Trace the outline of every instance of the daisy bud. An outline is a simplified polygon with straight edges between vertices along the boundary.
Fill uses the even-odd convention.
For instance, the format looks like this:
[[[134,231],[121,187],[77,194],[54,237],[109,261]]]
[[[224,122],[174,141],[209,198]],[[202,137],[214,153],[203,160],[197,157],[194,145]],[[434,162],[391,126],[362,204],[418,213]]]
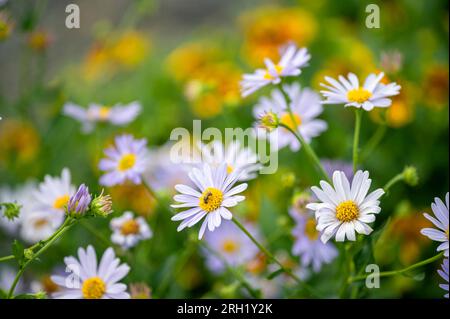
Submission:
[[[92,198],[87,187],[83,184],[81,185],[80,185],[76,193],[70,198],[68,203],[67,206],[67,214],[70,216],[75,217],[79,217],[84,215],[88,209]]]
[[[94,216],[98,216],[105,217],[112,213],[112,203],[111,196],[109,195],[103,195],[103,190],[102,193],[98,196],[93,199],[91,205],[91,211]]]
[[[278,117],[274,112],[270,111],[262,115],[259,120],[260,127],[264,128],[270,132],[271,131],[275,129],[279,126],[280,121]]]
[[[20,212],[21,205],[20,205],[16,203],[0,203],[0,208],[3,207],[4,207],[5,211],[4,209],[3,216],[6,218],[10,221],[12,221],[19,216]]]
[[[409,185],[411,186],[415,186],[418,184],[419,180],[418,174],[417,173],[417,169],[413,166],[406,166],[404,169],[402,175],[403,173],[404,182]]]
[[[34,257],[34,253],[32,249],[25,249],[24,251],[24,255],[25,259],[30,260]]]

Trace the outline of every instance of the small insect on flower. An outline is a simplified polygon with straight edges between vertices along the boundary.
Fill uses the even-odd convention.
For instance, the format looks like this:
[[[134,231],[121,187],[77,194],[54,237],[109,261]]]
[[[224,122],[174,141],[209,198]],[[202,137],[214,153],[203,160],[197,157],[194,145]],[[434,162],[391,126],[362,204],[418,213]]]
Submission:
[[[230,221],[224,221],[220,228],[213,232],[208,232],[205,236],[205,240],[211,249],[221,256],[220,257],[213,254],[206,249],[202,250],[206,258],[206,263],[208,267],[212,272],[219,273],[226,269],[227,264],[233,267],[239,266],[251,261],[257,255],[259,251],[257,247],[243,232],[239,230],[235,224]],[[259,237],[256,228],[249,224],[244,225],[254,236]]]
[[[139,241],[151,238],[153,233],[143,217],[134,217],[132,212],[127,211],[121,216],[117,218],[113,218],[110,223],[110,226],[113,232],[111,239],[112,242],[119,245],[124,249],[128,249],[136,245]]]
[[[320,102],[320,98],[318,94],[309,88],[302,88],[297,84],[285,85],[284,89],[289,97],[290,101],[286,101],[281,91],[277,89],[273,90],[270,98],[262,97],[254,108],[253,112],[256,119],[269,112],[276,114],[278,128],[271,130],[268,134],[268,138],[271,144],[276,146],[279,149],[289,146],[292,151],[298,151],[301,146],[297,139],[286,127],[296,132],[300,133],[307,143],[310,143],[313,138],[318,136],[327,129],[327,122],[316,118],[322,113],[323,108]],[[290,103],[291,115],[287,103]]]
[[[237,140],[235,140],[225,147],[220,141],[213,141],[208,144],[199,143],[202,160],[204,163],[208,163],[212,167],[217,167],[224,163],[227,165],[227,173],[230,173],[235,170],[241,173],[238,181],[247,181],[257,177],[257,173],[261,166],[258,162],[258,156],[252,149],[241,146],[241,143]]]
[[[125,105],[118,104],[111,106],[95,104],[95,103],[90,104],[87,108],[77,105],[71,102],[66,103],[63,108],[63,114],[72,118],[78,121],[82,124],[82,130],[84,133],[88,133],[92,132],[97,122],[108,122],[117,126],[123,126],[133,121],[140,113],[142,108],[139,102],[135,101]]]
[[[319,272],[323,264],[327,264],[332,262],[338,254],[336,249],[332,243],[323,243],[319,238],[321,234],[316,228],[316,221],[311,211],[301,212],[297,211],[293,206],[289,211],[289,213],[295,222],[295,226],[292,232],[292,234],[296,240],[292,249],[292,254],[300,257],[301,265],[304,267],[312,266],[314,272]]]
[[[113,248],[109,247],[104,253],[97,268],[97,257],[93,247],[89,245],[86,250],[82,248],[78,248],[78,261],[74,256],[65,257],[64,260],[67,269],[70,273],[66,276],[55,275],[51,276],[51,280],[62,288],[52,295],[55,299],[129,299],[130,295],[126,292],[127,286],[118,282],[128,274],[130,267],[126,264],[119,265],[120,261],[115,255]]]
[[[306,66],[311,57],[306,48],[298,49],[293,43],[287,47],[282,55],[279,64],[274,64],[270,59],[266,58],[264,61],[267,69],[258,69],[252,74],[243,74],[243,80],[240,82],[241,86],[241,93],[243,97],[245,97],[253,93],[263,87],[269,84],[276,84],[280,83],[282,77],[293,76],[298,76],[301,72],[302,67]]]
[[[87,186],[85,184],[81,184],[78,189],[76,193],[71,197],[67,205],[67,215],[74,217],[80,217],[84,215],[88,209],[91,202],[92,197]]]
[[[246,183],[233,187],[239,179],[241,172],[234,171],[227,175],[227,165],[223,164],[216,168],[211,168],[209,164],[204,164],[202,170],[195,168],[189,173],[189,177],[197,189],[181,184],[176,185],[175,189],[182,194],[174,195],[174,200],[181,204],[170,205],[175,208],[190,208],[172,217],[173,222],[183,220],[176,230],[180,231],[187,227],[192,227],[204,218],[203,222],[200,229],[198,239],[202,238],[207,226],[210,231],[214,231],[215,228],[220,226],[222,218],[229,220],[232,218],[232,213],[227,209],[236,206],[239,202],[243,201],[245,197],[237,194],[243,192],[247,187]]]
[[[447,294],[444,295],[445,298],[449,298],[449,259],[447,258],[445,259],[444,260],[442,266],[442,270],[440,269],[439,268],[438,273],[446,282],[446,284],[440,284],[439,286],[446,291],[447,291]]]
[[[126,181],[130,181],[135,184],[141,184],[142,180],[142,175],[145,170],[148,153],[146,146],[147,142],[146,139],[134,139],[132,135],[125,134],[115,137],[115,146],[105,149],[104,152],[107,158],[102,159],[99,163],[99,169],[106,172],[100,179],[100,185],[111,186],[122,184]]]
[[[430,205],[435,216],[433,217],[426,213],[423,215],[434,224],[438,229],[432,228],[425,228],[421,230],[421,233],[429,238],[434,241],[441,242],[436,251],[445,251],[444,256],[449,258],[449,194],[448,191],[445,197],[445,203],[440,199],[435,197],[435,202]]]
[[[379,107],[383,108],[391,106],[392,100],[387,97],[398,95],[401,88],[401,86],[394,82],[388,84],[384,84],[380,82],[384,76],[382,72],[377,75],[372,73],[366,79],[362,87],[360,85],[358,78],[355,74],[351,73],[348,74],[348,79],[342,76],[339,76],[339,81],[327,76],[324,79],[330,84],[319,84],[329,90],[322,90],[321,93],[325,96],[326,100],[322,101],[323,104],[343,104],[347,107],[352,106],[358,108],[362,108],[367,111],[371,111],[374,107]]]
[[[358,170],[352,181],[351,186],[343,171],[335,171],[333,174],[333,186],[324,181],[319,182],[322,189],[315,187],[310,188],[321,202],[317,203],[310,203],[306,207],[314,211],[317,222],[317,230],[322,232],[321,239],[325,244],[331,237],[335,236],[336,241],[341,242],[347,240],[356,241],[355,231],[360,234],[368,235],[374,230],[366,223],[371,223],[375,221],[375,214],[378,214],[381,210],[378,199],[384,194],[384,190],[380,188],[367,195],[372,182],[367,171]]]

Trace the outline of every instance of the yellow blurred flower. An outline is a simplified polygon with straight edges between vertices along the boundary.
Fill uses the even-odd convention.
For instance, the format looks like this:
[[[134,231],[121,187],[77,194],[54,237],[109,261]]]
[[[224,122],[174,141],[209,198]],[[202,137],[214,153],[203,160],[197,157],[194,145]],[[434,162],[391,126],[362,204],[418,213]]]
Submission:
[[[130,284],[130,291],[131,299],[151,299],[151,289],[149,286],[144,283],[134,283]]]
[[[448,104],[449,80],[449,69],[448,65],[432,65],[427,69],[425,73],[423,95],[422,97],[425,104],[426,105],[432,108],[439,110]]]
[[[12,160],[22,162],[29,162],[35,158],[40,146],[40,139],[36,130],[30,123],[24,121],[12,119],[3,119],[0,125],[0,161]]]
[[[46,50],[50,44],[52,40],[50,34],[47,32],[43,30],[38,30],[31,32],[28,37],[27,42],[28,46],[33,50],[37,52],[42,52]]]
[[[142,62],[148,54],[150,49],[150,42],[148,36],[136,31],[126,31],[115,37],[103,39],[95,43],[87,54],[83,63],[82,70],[84,77],[88,80],[96,80],[100,78],[107,78],[119,70],[124,69],[130,69],[134,68]]]
[[[126,183],[126,184],[113,187],[110,191],[111,196],[114,204],[121,210],[130,210],[141,216],[147,217],[151,215],[154,211],[156,205],[156,201],[149,193],[146,188],[142,185],[137,185]]]
[[[269,6],[259,8],[253,11],[247,12],[242,15],[239,20],[244,36],[243,54],[250,64],[254,66],[260,65],[265,57],[273,59],[279,57],[279,48],[292,41],[300,47],[308,45],[314,38],[317,31],[318,25],[312,14],[306,11],[296,7],[277,7]]]
[[[409,123],[414,119],[415,111],[415,106],[417,95],[418,88],[411,83],[402,81],[398,83],[402,86],[401,94],[397,95],[392,98],[392,104],[389,108],[383,109],[379,108],[370,113],[371,118],[376,122],[382,123],[386,123],[390,127],[398,128],[403,126]]]
[[[5,12],[0,12],[0,41],[4,40],[4,39],[8,38],[12,31],[14,27],[14,24],[10,16]]]

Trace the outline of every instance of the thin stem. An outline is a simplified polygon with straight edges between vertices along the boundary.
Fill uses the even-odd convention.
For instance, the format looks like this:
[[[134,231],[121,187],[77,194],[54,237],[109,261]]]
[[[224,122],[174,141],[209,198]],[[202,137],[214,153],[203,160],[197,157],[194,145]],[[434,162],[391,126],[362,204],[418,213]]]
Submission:
[[[387,125],[383,124],[379,126],[375,132],[366,144],[365,148],[362,151],[360,156],[361,160],[365,160],[380,143],[382,140],[387,130]]]
[[[312,295],[316,295],[318,294],[314,293],[312,288],[310,287],[305,283],[295,274],[291,270],[287,268],[278,260],[261,244],[257,241],[239,221],[234,217],[233,216],[232,220],[237,226],[240,230],[244,232],[249,238],[260,250],[262,252],[268,257],[269,261],[271,261],[275,263],[279,266],[282,271],[292,278],[300,285]]]
[[[353,144],[353,169],[354,173],[356,172],[358,164],[359,144],[359,140],[361,124],[362,114],[362,110],[360,109],[356,109],[355,112],[355,126]]]
[[[342,285],[340,293],[340,297],[343,298],[345,297],[349,287],[350,281],[349,283],[349,278],[354,274],[355,270],[355,266],[352,253],[351,252],[351,242],[344,247],[344,260],[346,263],[346,273],[344,278],[345,278]]]
[[[0,257],[0,262],[8,261],[9,260],[13,260],[15,257],[13,255],[9,255],[9,256]]]
[[[291,128],[287,125],[280,123],[279,125],[284,128],[291,132],[298,140],[305,151],[310,160],[318,170],[321,174],[325,180],[331,183],[331,181],[328,175],[322,165],[318,157],[314,151],[308,143],[304,139],[300,133],[297,125],[296,129]],[[290,103],[290,99],[288,95],[283,88],[281,84],[279,87],[286,101],[287,109],[289,114],[291,118],[291,123],[297,123],[292,110]]]
[[[73,219],[68,217],[60,227],[50,238],[46,240],[41,248],[34,254],[33,254],[32,258],[27,261],[21,266],[19,271],[16,275],[8,293],[7,299],[11,299],[13,295],[18,282],[28,265],[37,258],[44,252],[59,238],[77,221]]]
[[[415,269],[424,266],[433,262],[440,259],[443,256],[444,252],[442,252],[432,257],[422,261],[416,263],[412,265],[402,269],[390,271],[381,272],[379,273],[379,277],[388,277],[398,275]],[[357,276],[349,278],[349,282],[353,282],[361,280],[365,280],[370,274],[366,274],[366,275]]]
[[[384,187],[383,188],[386,193],[387,193],[390,188],[391,187],[395,184],[403,180],[404,178],[404,177],[403,173],[399,173],[386,183]]]
[[[94,228],[93,229],[92,225],[87,222],[83,220],[81,221],[80,222],[81,226],[82,226],[93,235],[98,239],[107,247],[108,247],[111,245],[108,239],[106,238]]]

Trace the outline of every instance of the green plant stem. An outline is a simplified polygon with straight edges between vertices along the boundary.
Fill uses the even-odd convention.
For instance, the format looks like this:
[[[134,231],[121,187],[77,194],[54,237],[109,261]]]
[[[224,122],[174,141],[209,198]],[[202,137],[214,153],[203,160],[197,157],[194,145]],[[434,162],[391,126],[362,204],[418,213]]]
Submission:
[[[13,255],[9,255],[9,256],[0,257],[0,262],[8,261],[9,260],[13,260],[15,257]]]
[[[13,295],[18,282],[28,265],[41,255],[44,252],[73,225],[77,222],[77,220],[67,217],[63,224],[60,227],[52,236],[42,243],[43,245],[37,252],[33,254],[32,258],[28,260],[22,265],[20,266],[19,271],[16,275],[8,293],[7,299],[11,299]]]
[[[390,271],[381,272],[379,273],[379,277],[388,277],[398,275],[421,267],[431,263],[442,258],[444,252],[442,252],[432,257],[416,263],[412,265],[402,269]],[[370,274],[365,274],[367,275],[362,275],[349,278],[349,283],[361,280],[365,280]]]
[[[309,285],[308,285],[301,280],[297,275],[293,273],[291,269],[288,269],[278,260],[261,244],[257,241],[239,221],[234,217],[233,216],[232,220],[237,226],[240,230],[244,232],[246,235],[260,250],[263,253],[267,256],[269,261],[276,263],[284,273],[285,273],[292,278],[309,293],[313,296],[317,296],[317,295]]]
[[[361,155],[360,157],[362,161],[364,161],[380,143],[382,140],[387,130],[387,126],[385,124],[381,124],[366,144],[365,148],[361,151]]]
[[[404,178],[404,177],[403,173],[399,173],[386,183],[384,187],[383,188],[385,192],[386,194],[390,188],[395,184],[403,180]]]
[[[294,130],[288,126],[282,123],[278,124],[284,128],[291,132],[297,139],[300,143],[305,152],[310,160],[320,173],[325,180],[330,183],[332,183],[328,175],[324,169],[318,157],[314,151],[308,143],[304,139],[301,135],[298,129]],[[287,109],[291,118],[292,123],[296,123],[296,121],[290,105],[290,99],[288,95],[285,91],[281,84],[279,86],[280,90],[282,93],[286,101]]]
[[[354,174],[356,171],[358,166],[359,144],[359,140],[361,124],[362,116],[362,110],[360,109],[356,109],[355,112],[355,125],[353,143],[353,168]]]
[[[93,228],[91,224],[90,224],[84,220],[81,220],[80,223],[82,227],[83,227],[94,236],[98,239],[107,247],[111,246],[111,245],[110,241],[106,238],[100,233],[99,233],[97,229]]]

